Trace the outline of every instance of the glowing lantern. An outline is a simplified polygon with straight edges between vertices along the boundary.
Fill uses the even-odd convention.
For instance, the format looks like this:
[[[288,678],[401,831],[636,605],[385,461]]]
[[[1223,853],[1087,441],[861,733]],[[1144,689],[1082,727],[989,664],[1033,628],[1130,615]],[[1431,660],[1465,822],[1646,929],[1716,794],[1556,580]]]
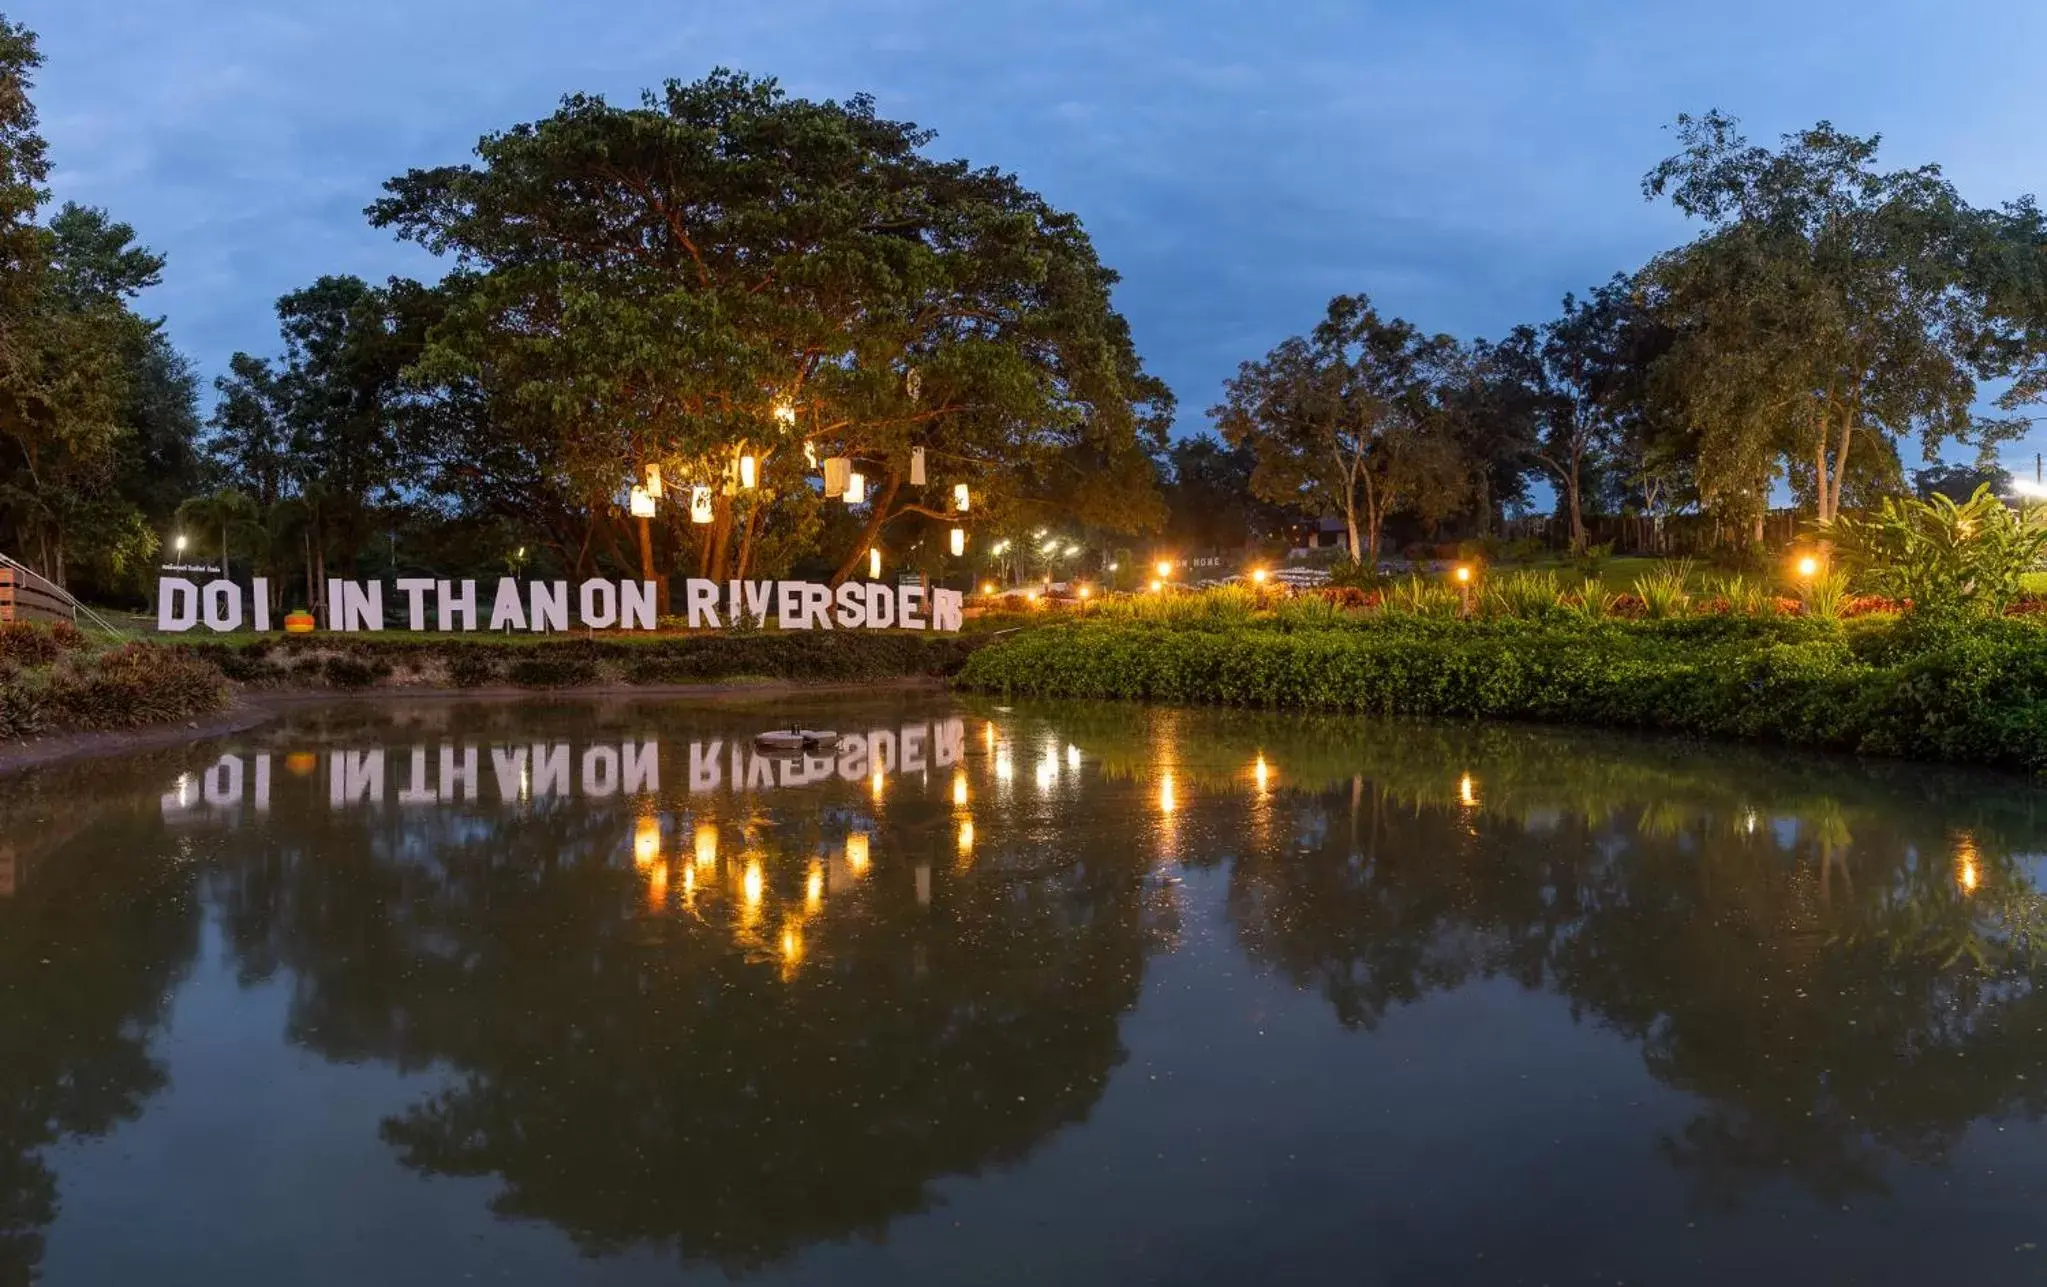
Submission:
[[[630,489],[629,506],[631,515],[636,518],[651,518],[655,512],[655,503],[651,494],[643,487],[635,486]]]
[[[963,482],[955,485],[953,490],[954,508],[958,513],[967,513],[970,509],[970,493],[968,484]]]
[[[696,524],[711,524],[714,520],[714,498],[712,489],[707,486],[692,486],[690,510],[692,522]]]
[[[1078,596],[1081,600],[1086,600],[1091,597],[1092,587],[1083,583],[1078,588],[1077,592]]]
[[[1252,580],[1255,585],[1261,585],[1265,584],[1268,578],[1268,573],[1264,568],[1253,569],[1252,575]]]
[[[755,457],[751,455],[743,455],[739,458],[738,465],[739,484],[742,489],[753,489],[757,484],[757,462]]]
[[[846,504],[852,506],[863,504],[866,498],[866,479],[862,473],[852,472],[847,475],[844,496]]]
[[[1456,579],[1461,584],[1468,584],[1472,578],[1472,571],[1470,567],[1466,566],[1459,566],[1456,570]]]
[[[964,555],[966,543],[964,529],[957,527],[953,527],[950,532],[950,548],[952,556],[957,557]]]
[[[1172,573],[1173,565],[1170,560],[1160,560],[1156,565],[1157,576],[1161,579],[1169,578]]]
[[[661,466],[657,463],[648,463],[645,470],[646,479],[644,488],[649,496],[657,500],[663,497],[664,489]]]
[[[881,575],[881,553],[877,547],[871,547],[869,555],[869,579],[879,579]]]
[[[981,593],[984,595],[993,595],[996,591],[996,584],[992,582],[984,582],[981,587]]]
[[[851,473],[851,458],[840,456],[827,458],[823,463],[824,481],[824,493],[827,499],[841,497],[847,489]]]
[[[909,482],[914,486],[922,486],[926,484],[926,449],[920,446],[912,449],[910,459],[910,471]]]
[[[1797,573],[1801,578],[1809,579],[1815,576],[1819,570],[1819,562],[1814,556],[1806,555],[1799,559],[1797,565]]]
[[[794,425],[796,418],[796,410],[790,403],[783,401],[775,403],[772,410],[773,417],[777,423],[785,428]]]

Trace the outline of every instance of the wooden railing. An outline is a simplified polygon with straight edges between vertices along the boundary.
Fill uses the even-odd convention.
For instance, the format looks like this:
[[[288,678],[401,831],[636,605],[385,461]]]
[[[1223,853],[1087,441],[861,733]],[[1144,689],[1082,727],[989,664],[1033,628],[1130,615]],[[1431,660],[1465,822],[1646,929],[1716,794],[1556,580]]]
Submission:
[[[0,566],[0,622],[17,621],[76,621],[76,612],[72,605],[57,593],[11,567]]]

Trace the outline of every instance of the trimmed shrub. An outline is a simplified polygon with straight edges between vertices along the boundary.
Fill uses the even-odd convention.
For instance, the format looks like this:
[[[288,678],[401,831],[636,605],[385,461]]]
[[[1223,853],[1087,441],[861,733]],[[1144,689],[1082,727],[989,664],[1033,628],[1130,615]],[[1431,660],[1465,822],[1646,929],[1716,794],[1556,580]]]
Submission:
[[[483,687],[496,682],[499,677],[498,666],[488,652],[480,649],[460,648],[452,650],[447,660],[447,669],[450,682],[458,687],[467,688]]]
[[[27,667],[48,665],[56,660],[63,649],[53,631],[47,627],[25,621],[0,622],[0,658]]]
[[[1877,617],[1850,623],[1787,616],[1745,617],[1729,615],[1639,621],[1571,619],[1464,622],[1390,616],[1325,629],[1260,628],[1222,631],[1112,623],[1062,624],[1004,639],[973,655],[959,678],[965,687],[1031,696],[1134,699],[1433,717],[1527,720],[1636,728],[2047,772],[2047,630],[2023,621],[1978,620],[1964,631]]]
[[[527,657],[512,662],[507,673],[511,683],[527,687],[563,687],[592,684],[598,678],[596,668],[591,662],[571,658],[551,657]]]

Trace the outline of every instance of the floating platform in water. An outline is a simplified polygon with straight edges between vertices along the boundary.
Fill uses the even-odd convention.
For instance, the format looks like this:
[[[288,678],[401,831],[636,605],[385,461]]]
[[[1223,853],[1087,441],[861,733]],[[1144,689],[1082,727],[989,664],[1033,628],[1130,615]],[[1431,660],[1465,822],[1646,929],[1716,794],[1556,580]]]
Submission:
[[[835,748],[840,736],[834,731],[793,729],[777,730],[755,734],[754,743],[759,750],[789,752],[826,750]]]

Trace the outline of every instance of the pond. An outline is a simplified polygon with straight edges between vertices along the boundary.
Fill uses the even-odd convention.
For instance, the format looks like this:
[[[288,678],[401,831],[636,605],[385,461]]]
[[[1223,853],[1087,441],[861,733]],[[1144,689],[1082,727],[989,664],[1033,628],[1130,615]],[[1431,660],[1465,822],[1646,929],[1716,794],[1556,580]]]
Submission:
[[[2031,1282],[2047,1281],[2047,969],[2041,955],[2047,793],[2016,779],[1579,734],[1078,705],[1013,708],[926,694],[805,703],[802,722],[852,734],[834,755],[758,756],[750,737],[794,717],[782,704],[591,701],[324,706],[193,748],[54,768],[0,783],[0,1283],[1053,1283]]]

